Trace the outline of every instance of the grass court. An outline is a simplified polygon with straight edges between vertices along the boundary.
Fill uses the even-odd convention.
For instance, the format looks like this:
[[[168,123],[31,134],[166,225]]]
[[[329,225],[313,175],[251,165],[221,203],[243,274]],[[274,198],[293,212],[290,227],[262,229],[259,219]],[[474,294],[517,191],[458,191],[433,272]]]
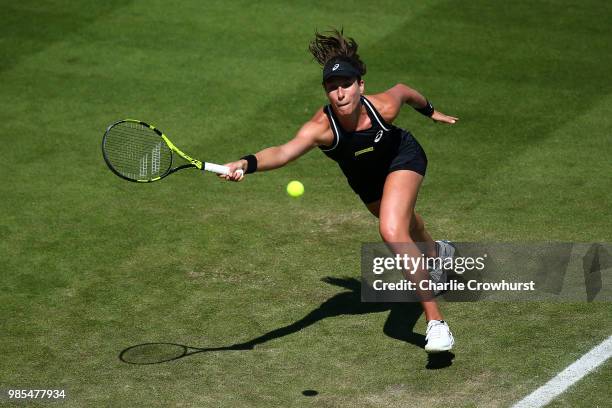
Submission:
[[[401,81],[424,93],[442,112],[461,118],[454,128],[433,123],[406,106],[395,124],[412,131],[428,154],[429,168],[417,205],[435,239],[513,242],[545,241],[612,242],[611,223],[612,35],[610,31],[611,4],[603,1],[375,1],[179,1],[21,1],[0,5],[0,137],[2,141],[0,197],[0,315],[0,388],[64,388],[68,396],[61,406],[186,407],[506,407],[533,391],[612,333],[611,303],[446,303],[441,306],[457,340],[451,365],[435,370],[420,346],[425,330],[424,317],[407,304],[390,307],[359,304],[360,243],[380,241],[376,221],[353,194],[336,165],[317,150],[280,170],[249,176],[244,183],[223,183],[212,175],[186,171],[149,185],[130,184],[111,174],[102,160],[100,145],[105,126],[127,116],[158,125],[186,154],[221,164],[289,139],[327,100],[320,85],[320,69],[306,50],[314,30],[340,26],[358,41],[367,68],[366,93],[378,93]],[[604,407],[609,400],[612,365],[609,361],[552,402],[551,407]],[[172,343],[130,349],[132,359],[184,357],[158,364],[130,365],[118,358],[128,348],[149,343]],[[299,199],[290,198],[283,189],[293,179],[303,181],[307,192]]]

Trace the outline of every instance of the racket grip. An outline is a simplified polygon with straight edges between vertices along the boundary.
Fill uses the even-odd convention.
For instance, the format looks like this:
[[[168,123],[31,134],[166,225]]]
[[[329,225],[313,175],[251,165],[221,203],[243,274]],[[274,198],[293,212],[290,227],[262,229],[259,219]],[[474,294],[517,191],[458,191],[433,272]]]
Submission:
[[[229,169],[228,167],[216,164],[205,162],[203,168],[203,170],[213,172],[219,174],[229,175]]]
[[[229,173],[229,168],[226,166],[205,162],[203,168],[204,171],[208,171],[213,172],[219,174],[228,175]],[[241,172],[244,172],[240,169],[236,171],[243,173]]]

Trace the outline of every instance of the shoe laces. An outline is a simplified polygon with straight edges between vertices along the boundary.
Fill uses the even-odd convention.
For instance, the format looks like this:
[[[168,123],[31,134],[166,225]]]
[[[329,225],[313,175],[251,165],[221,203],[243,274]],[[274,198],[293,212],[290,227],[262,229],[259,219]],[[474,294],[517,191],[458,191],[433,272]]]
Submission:
[[[445,331],[447,330],[447,326],[444,321],[433,320],[428,323],[428,326],[426,332],[426,340],[433,339],[437,339],[443,336]]]

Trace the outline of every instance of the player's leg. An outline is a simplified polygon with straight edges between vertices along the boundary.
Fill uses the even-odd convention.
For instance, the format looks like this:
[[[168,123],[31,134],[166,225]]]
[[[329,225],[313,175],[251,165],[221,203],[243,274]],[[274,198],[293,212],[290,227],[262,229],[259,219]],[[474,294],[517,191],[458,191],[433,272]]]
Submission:
[[[410,230],[408,231],[413,241],[423,245],[422,249],[424,254],[429,257],[433,257],[437,256],[436,244],[426,229],[422,217],[413,210],[413,217],[410,223]],[[379,218],[381,199],[365,205],[368,209],[375,217]]]
[[[447,271],[444,269],[443,264],[447,258],[453,258],[455,251],[454,245],[447,241],[433,241],[430,235],[425,228],[422,218],[415,211],[411,226],[410,234],[414,241],[418,242],[424,254],[428,257],[442,259],[441,263],[434,265],[428,270],[431,281],[439,284],[443,284],[447,282]],[[437,295],[444,291],[442,289],[436,289],[433,294]]]
[[[411,257],[419,258],[421,254],[409,232],[412,228],[411,224],[415,218],[413,215],[418,193],[423,177],[418,173],[407,170],[401,170],[390,173],[387,177],[385,183],[379,211],[379,228],[382,239],[396,253],[405,253]],[[422,303],[427,320],[442,320],[442,316],[434,300],[424,300]],[[427,278],[426,271],[422,269],[415,272],[411,278],[420,281]],[[431,293],[422,293],[423,299],[431,299]]]
[[[417,243],[423,254],[429,257],[436,257],[440,256],[442,259],[451,258],[454,256],[455,249],[453,245],[447,241],[434,241],[426,229],[422,217],[414,211],[413,218],[410,223],[410,228],[409,233],[413,241]],[[445,270],[441,268],[429,270],[430,278],[433,282],[440,283],[444,283],[447,279]],[[365,205],[371,213],[378,218],[379,217],[381,200],[376,201]],[[436,291],[436,295],[442,291]]]
[[[424,246],[423,251],[426,256],[431,257],[436,257],[437,255],[436,245],[431,236],[426,229],[424,222],[421,216],[417,213],[413,211],[412,218],[410,225],[410,235],[413,240]]]
[[[410,170],[399,170],[390,173],[386,179],[379,210],[380,230],[381,236],[387,245],[396,253],[413,257],[421,257],[421,251],[416,245],[409,232],[414,231],[423,238],[424,225],[413,225],[420,220],[413,213],[423,176]],[[426,351],[433,352],[448,350],[452,347],[454,340],[430,291],[416,291],[421,298],[421,304],[428,322]],[[422,268],[407,277],[416,282],[429,278],[426,270]]]

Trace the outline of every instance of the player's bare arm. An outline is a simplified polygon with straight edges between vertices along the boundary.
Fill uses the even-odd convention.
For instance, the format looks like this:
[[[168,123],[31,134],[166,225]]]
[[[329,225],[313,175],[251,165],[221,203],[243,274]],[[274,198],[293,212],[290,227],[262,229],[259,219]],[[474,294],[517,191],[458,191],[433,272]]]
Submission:
[[[328,145],[332,143],[333,139],[333,134],[326,119],[322,109],[319,109],[311,119],[302,126],[293,139],[281,145],[266,148],[254,154],[257,164],[257,172],[276,169],[281,167],[298,158],[319,145]],[[225,165],[230,168],[230,175],[220,175],[220,177],[230,181],[240,181],[243,179],[248,167],[248,161],[244,159],[239,160]],[[235,172],[240,169],[244,172]]]
[[[428,107],[428,100],[420,93],[416,90],[404,84],[398,84],[383,93],[370,96],[371,101],[379,111],[385,120],[391,123],[399,114],[401,107],[406,104],[418,110]],[[444,114],[434,109],[432,114],[431,119],[437,122],[452,124],[456,123],[459,119],[455,117]]]

